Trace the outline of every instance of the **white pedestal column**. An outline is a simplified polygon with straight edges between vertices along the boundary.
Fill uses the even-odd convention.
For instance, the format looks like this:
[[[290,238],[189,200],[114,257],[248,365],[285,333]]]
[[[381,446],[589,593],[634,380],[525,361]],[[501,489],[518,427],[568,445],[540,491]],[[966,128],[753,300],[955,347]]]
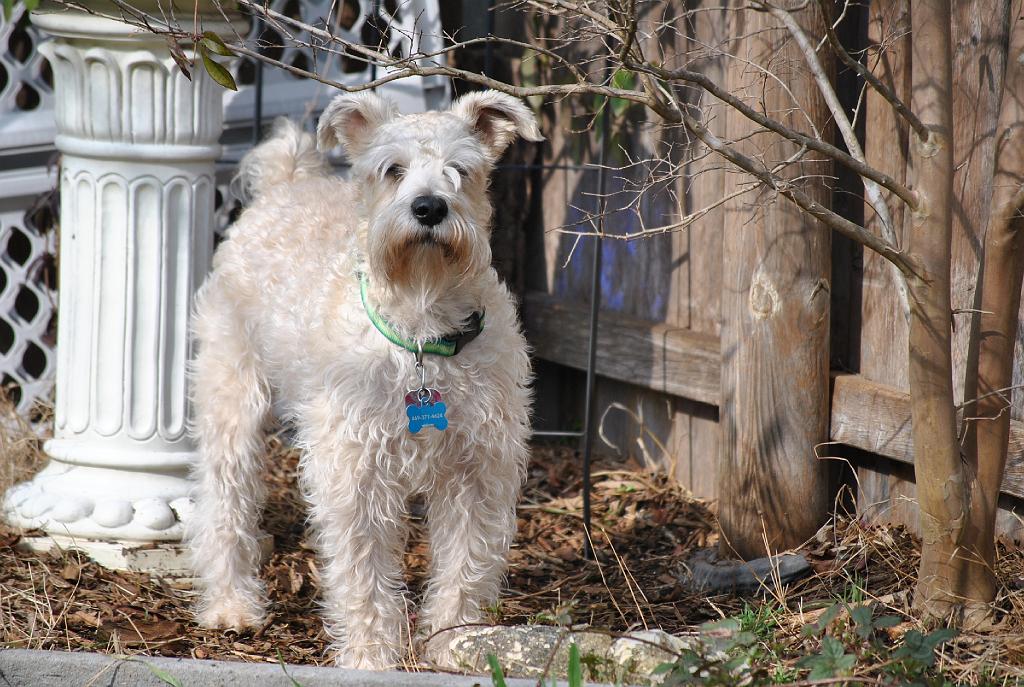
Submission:
[[[187,468],[195,449],[185,430],[190,415],[185,366],[190,357],[189,324],[192,296],[208,269],[212,250],[214,167],[222,125],[222,90],[198,66],[189,82],[173,63],[164,40],[112,20],[45,6],[33,15],[34,24],[58,38],[42,48],[54,67],[58,147],[63,154],[61,180],[60,264],[55,437],[44,446],[51,461],[33,480],[10,489],[4,499],[4,519],[18,527],[43,529],[50,536],[33,543],[40,548],[53,543],[85,550],[106,565],[179,571],[185,567],[177,547],[151,545],[179,542],[189,510]],[[206,21],[205,28],[223,32],[227,27]]]

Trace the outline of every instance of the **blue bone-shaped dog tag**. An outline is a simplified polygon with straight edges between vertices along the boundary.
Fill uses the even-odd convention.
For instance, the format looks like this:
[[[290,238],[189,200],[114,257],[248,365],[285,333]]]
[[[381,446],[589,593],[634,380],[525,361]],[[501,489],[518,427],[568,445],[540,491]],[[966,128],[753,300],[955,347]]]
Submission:
[[[419,398],[419,390],[409,392],[405,399],[407,408],[408,428],[411,433],[417,433],[422,427],[432,426],[441,431],[445,430],[449,424],[446,415],[446,406],[437,390],[430,389],[423,399]]]

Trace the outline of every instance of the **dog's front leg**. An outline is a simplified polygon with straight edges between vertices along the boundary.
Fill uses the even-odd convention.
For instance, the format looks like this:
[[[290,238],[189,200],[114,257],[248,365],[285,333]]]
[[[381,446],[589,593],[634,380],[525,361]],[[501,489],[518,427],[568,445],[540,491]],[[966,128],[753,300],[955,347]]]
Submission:
[[[311,521],[314,526],[323,566],[322,575],[327,631],[334,641],[331,650],[338,666],[379,670],[398,665],[408,636],[405,593],[401,572],[401,562],[407,533],[404,519],[408,489],[386,473],[389,461],[361,446],[335,446],[320,444],[311,447],[301,464],[303,487],[311,502]]]
[[[197,620],[203,627],[244,629],[263,623],[266,601],[264,587],[258,576],[261,554],[258,537],[264,489],[260,474],[263,446],[262,426],[270,404],[268,390],[249,340],[235,334],[246,326],[235,319],[236,309],[223,289],[207,293],[201,301],[198,333],[201,345],[195,364],[193,391],[196,410],[195,432],[200,456],[193,470],[195,509],[188,523],[187,536],[201,594],[197,611]]]
[[[507,553],[516,532],[516,505],[525,469],[525,450],[516,442],[507,442],[505,451],[490,452],[495,445],[482,444],[468,461],[462,462],[428,496],[428,517],[432,554],[431,576],[420,618],[420,636],[431,638],[426,647],[426,657],[438,665],[455,668],[451,664],[444,629],[480,621],[485,608],[496,603],[507,564]]]

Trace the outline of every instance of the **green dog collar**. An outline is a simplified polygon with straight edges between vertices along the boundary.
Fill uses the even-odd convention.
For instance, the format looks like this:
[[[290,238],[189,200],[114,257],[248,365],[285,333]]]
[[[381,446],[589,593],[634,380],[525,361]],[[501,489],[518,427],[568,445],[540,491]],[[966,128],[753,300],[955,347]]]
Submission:
[[[416,353],[420,350],[424,353],[447,357],[452,357],[461,351],[467,344],[478,336],[484,330],[484,312],[478,311],[471,314],[464,329],[440,338],[424,340],[421,345],[422,349],[416,342],[400,336],[388,322],[373,308],[368,299],[368,277],[361,271],[358,275],[360,286],[360,293],[362,304],[372,324],[383,336],[393,343],[411,352]]]

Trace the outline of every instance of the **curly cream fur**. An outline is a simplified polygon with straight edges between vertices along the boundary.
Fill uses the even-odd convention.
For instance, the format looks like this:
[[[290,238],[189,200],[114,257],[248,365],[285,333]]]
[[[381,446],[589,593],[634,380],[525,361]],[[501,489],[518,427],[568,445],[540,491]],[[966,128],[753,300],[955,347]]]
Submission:
[[[204,626],[244,628],[261,623],[268,601],[258,578],[262,425],[272,406],[294,424],[302,451],[299,477],[322,560],[324,618],[338,665],[379,669],[398,664],[408,643],[407,608],[401,573],[406,503],[411,494],[425,493],[432,544],[431,577],[418,621],[421,635],[481,619],[481,609],[496,601],[515,527],[515,506],[524,476],[529,432],[529,360],[512,298],[490,265],[488,180],[497,147],[508,144],[509,130],[537,140],[536,126],[526,107],[504,95],[487,96],[487,126],[478,123],[480,95],[447,111],[400,116],[386,100],[366,95],[338,97],[319,123],[322,143],[345,145],[353,165],[350,182],[331,176],[311,137],[285,121],[241,163],[241,178],[254,197],[215,255],[213,271],[197,296],[195,334],[199,346],[192,383],[201,458],[194,468],[196,510],[189,536],[201,592],[197,618]],[[450,427],[408,432],[403,397],[417,383],[413,356],[376,332],[361,305],[356,271],[369,275],[371,302],[403,336],[413,339],[431,338],[459,329],[473,311],[486,310],[486,329],[454,358],[425,357],[427,380],[445,397]],[[411,200],[426,193],[444,198],[450,211],[444,221],[427,231],[410,213]]]

